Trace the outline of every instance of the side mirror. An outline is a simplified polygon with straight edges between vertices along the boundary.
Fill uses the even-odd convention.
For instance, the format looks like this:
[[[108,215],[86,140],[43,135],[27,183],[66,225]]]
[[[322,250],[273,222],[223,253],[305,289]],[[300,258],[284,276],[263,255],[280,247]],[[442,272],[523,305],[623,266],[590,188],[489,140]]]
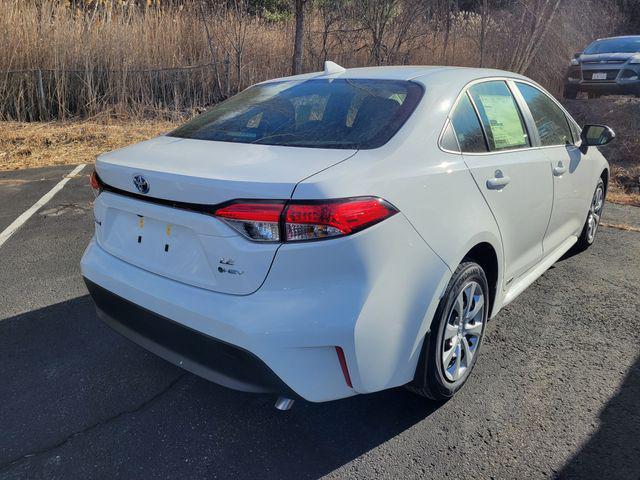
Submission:
[[[610,127],[603,125],[585,125],[581,133],[582,145],[584,152],[590,146],[602,146],[611,142],[616,136],[614,131]]]
[[[574,58],[577,59],[581,56],[583,52],[578,52],[574,54]]]

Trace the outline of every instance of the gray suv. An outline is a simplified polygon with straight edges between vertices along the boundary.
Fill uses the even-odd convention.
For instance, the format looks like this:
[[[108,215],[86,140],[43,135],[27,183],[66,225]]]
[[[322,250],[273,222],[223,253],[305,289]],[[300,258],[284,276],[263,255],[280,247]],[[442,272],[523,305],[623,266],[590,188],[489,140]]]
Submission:
[[[575,55],[567,72],[564,89],[564,97],[574,99],[579,92],[587,92],[590,98],[597,97],[601,95],[633,95],[640,96],[640,35],[635,36],[625,36],[600,39],[593,42],[582,52]]]

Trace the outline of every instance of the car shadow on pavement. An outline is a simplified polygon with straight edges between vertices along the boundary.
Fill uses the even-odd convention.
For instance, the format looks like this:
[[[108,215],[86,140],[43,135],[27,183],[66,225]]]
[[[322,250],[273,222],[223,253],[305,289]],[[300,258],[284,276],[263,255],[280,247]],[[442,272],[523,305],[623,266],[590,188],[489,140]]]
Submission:
[[[322,404],[298,401],[288,413],[273,409],[274,396],[248,394],[232,391],[198,378],[158,358],[115,333],[97,319],[91,298],[84,296],[0,321],[0,426],[0,476],[76,478],[151,477],[174,478],[316,478],[328,473],[386,442],[429,416],[441,406],[399,389]]]
[[[635,360],[617,394],[613,396],[599,414],[600,424],[598,429],[574,456],[567,463],[557,475],[557,479],[578,479],[582,480],[623,479],[637,480],[640,476],[640,417],[637,412],[640,407],[640,356]]]

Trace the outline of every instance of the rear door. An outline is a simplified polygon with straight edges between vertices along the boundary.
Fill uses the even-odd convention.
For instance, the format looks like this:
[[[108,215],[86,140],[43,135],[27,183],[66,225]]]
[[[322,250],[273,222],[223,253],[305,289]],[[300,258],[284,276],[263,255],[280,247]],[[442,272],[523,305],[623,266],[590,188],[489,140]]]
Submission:
[[[463,152],[466,163],[497,221],[502,237],[505,260],[505,286],[541,260],[543,253],[542,242],[551,213],[553,194],[553,187],[547,158],[532,144],[522,115],[506,82],[501,80],[491,80],[473,84],[459,100],[451,120]],[[461,131],[474,124],[478,126],[483,144],[478,142],[478,134],[464,135]],[[476,138],[471,149],[463,146],[470,138]]]
[[[550,165],[553,181],[554,198],[552,214],[543,242],[544,253],[551,252],[571,236],[580,231],[585,221],[590,198],[591,188],[584,188],[593,180],[593,174],[580,150],[575,144],[578,140],[577,127],[569,120],[561,107],[548,95],[535,86],[521,82],[514,83],[530,111],[536,127],[541,146],[541,150]],[[590,193],[585,197],[585,192]]]

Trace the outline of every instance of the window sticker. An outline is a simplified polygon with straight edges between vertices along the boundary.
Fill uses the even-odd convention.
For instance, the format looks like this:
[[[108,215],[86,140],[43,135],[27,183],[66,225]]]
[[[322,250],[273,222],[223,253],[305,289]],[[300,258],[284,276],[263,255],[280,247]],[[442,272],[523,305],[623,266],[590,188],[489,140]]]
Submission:
[[[481,95],[479,97],[488,120],[496,150],[520,147],[527,145],[527,137],[518,112],[510,96],[500,95]]]

